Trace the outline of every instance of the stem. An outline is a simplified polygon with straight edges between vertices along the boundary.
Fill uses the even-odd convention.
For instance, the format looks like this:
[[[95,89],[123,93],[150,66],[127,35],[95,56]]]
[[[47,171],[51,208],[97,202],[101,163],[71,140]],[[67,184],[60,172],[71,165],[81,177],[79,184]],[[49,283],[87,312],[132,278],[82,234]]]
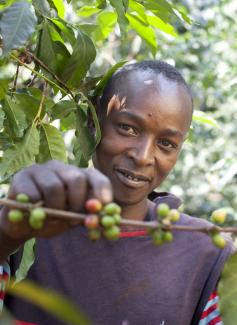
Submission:
[[[10,57],[11,57],[26,68],[31,71],[39,77],[43,79],[49,83],[56,87],[63,93],[66,95],[68,95],[67,91],[51,80],[47,78],[47,77],[42,74],[31,68],[26,64],[24,63],[14,55],[11,52]]]
[[[174,225],[172,224],[168,225],[164,225],[159,223],[155,221],[150,222],[124,219],[122,219],[119,225],[130,226],[134,226],[140,228],[144,228],[148,230],[151,229],[155,229],[159,228],[164,230],[177,231],[196,231],[206,233],[208,234],[212,232],[220,232],[237,233],[237,227],[220,227],[215,225],[207,227],[193,227],[181,225]],[[83,220],[90,215],[88,214],[71,212],[67,211],[48,208],[42,207],[43,203],[42,201],[33,204],[31,203],[20,203],[13,200],[7,199],[0,199],[0,204],[8,206],[11,208],[16,208],[24,210],[28,210],[37,207],[41,206],[44,210],[46,214],[54,218],[60,219],[73,220],[79,220],[83,221]]]
[[[42,95],[40,102],[38,111],[34,119],[33,124],[34,124],[38,121],[36,120],[40,120],[41,113],[43,108],[43,104],[46,96],[47,87],[47,83],[45,82],[44,81]]]

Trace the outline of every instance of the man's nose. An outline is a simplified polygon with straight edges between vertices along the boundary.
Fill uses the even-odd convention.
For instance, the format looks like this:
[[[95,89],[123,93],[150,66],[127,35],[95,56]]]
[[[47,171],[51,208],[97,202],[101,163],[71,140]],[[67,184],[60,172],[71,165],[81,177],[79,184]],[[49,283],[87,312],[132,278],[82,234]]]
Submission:
[[[148,166],[153,164],[155,159],[154,156],[154,149],[153,142],[149,139],[142,139],[144,140],[137,141],[137,143],[128,151],[129,157],[133,159],[137,166]]]

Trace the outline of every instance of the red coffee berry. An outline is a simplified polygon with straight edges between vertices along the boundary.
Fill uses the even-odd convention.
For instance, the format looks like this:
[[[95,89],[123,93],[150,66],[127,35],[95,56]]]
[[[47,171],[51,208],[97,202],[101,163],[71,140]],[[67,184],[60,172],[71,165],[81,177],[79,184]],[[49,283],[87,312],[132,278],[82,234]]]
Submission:
[[[84,224],[87,229],[94,229],[98,228],[99,224],[99,217],[96,215],[89,215],[91,216],[87,216],[84,221]]]
[[[85,206],[86,210],[90,213],[95,213],[99,212],[102,208],[102,203],[97,199],[93,198],[86,200]]]

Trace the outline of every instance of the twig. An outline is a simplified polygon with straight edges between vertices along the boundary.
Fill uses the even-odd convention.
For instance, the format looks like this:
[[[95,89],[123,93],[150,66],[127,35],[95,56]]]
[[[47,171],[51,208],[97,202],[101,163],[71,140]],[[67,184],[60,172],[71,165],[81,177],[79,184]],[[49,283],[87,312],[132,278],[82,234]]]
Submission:
[[[171,224],[167,225],[159,223],[155,221],[148,222],[148,221],[131,220],[127,219],[122,219],[119,225],[128,226],[132,226],[140,228],[148,229],[146,230],[159,228],[164,230],[177,231],[190,231],[194,232],[194,231],[206,233],[208,234],[212,232],[220,232],[237,233],[237,227],[220,227],[215,225],[207,227],[193,227],[182,225]],[[68,211],[48,208],[43,207],[43,208],[47,215],[54,218],[61,219],[81,220],[82,222],[90,214],[72,212]],[[23,203],[17,202],[13,200],[7,199],[0,199],[0,204],[5,205],[12,208],[16,208],[24,210],[28,210],[37,207],[42,207],[43,203],[42,201],[35,203]]]

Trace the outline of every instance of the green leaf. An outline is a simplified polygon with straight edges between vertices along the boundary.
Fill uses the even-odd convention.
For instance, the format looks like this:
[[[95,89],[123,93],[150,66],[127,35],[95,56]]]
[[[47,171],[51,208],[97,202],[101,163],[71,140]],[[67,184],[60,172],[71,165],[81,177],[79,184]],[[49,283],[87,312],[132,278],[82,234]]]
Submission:
[[[23,280],[27,277],[28,272],[30,268],[33,264],[35,260],[35,246],[36,242],[35,238],[33,238],[29,240],[24,244],[23,252],[20,264],[15,274],[15,284]]]
[[[204,124],[206,124],[210,126],[220,128],[220,127],[215,119],[204,112],[197,110],[195,110],[193,114],[193,121],[198,122]]]
[[[117,15],[116,13],[103,11],[103,12],[98,15],[97,14],[96,21],[99,27],[100,28],[96,30],[94,34],[94,38],[97,40],[103,40],[108,37],[109,34],[113,31],[117,21]]]
[[[135,11],[144,22],[148,24],[147,15],[145,11],[145,9],[143,5],[134,0],[130,0],[129,2],[129,6],[130,12],[131,12]]]
[[[154,56],[155,56],[158,47],[157,45],[156,36],[154,30],[149,26],[147,26],[138,19],[138,17],[132,14],[127,14],[127,16],[129,20],[131,26],[138,34],[147,44],[151,51]]]
[[[78,166],[83,167],[87,167],[90,158],[95,146],[95,142],[92,135],[89,130],[87,124],[87,117],[86,115],[80,107],[78,107],[77,111],[73,114],[75,114],[76,128],[75,137],[76,135],[75,143],[73,151],[75,158],[75,164]]]
[[[0,164],[0,180],[3,181],[10,177],[17,171],[34,163],[35,161],[35,156],[38,155],[39,149],[39,133],[34,125],[28,129],[21,141],[17,143],[13,146],[5,151]]]
[[[61,78],[65,82],[66,82],[69,87],[77,88],[80,84],[81,80],[85,77],[87,72],[89,69],[91,64],[94,60],[96,55],[96,51],[93,43],[91,39],[87,35],[82,32],[78,30],[78,34],[77,39],[73,47],[73,53],[68,61],[64,71]]]
[[[114,7],[117,13],[118,17],[118,23],[120,27],[122,37],[126,35],[126,30],[129,23],[129,22],[125,14],[127,9],[127,1],[121,0],[109,0],[111,5],[112,6]]]
[[[1,106],[0,107],[0,129],[1,131],[3,127],[3,123],[5,118],[5,114]]]
[[[128,61],[121,61],[116,64],[111,68],[107,71],[107,72],[102,78],[97,85],[94,92],[94,96],[98,96],[101,95],[102,92],[108,81],[114,73],[116,71],[126,63]]]
[[[69,113],[76,109],[76,105],[74,101],[65,100],[61,100],[48,110],[48,112],[51,116],[52,118],[52,120],[59,119],[66,117]]]
[[[52,0],[56,9],[58,13],[58,16],[63,19],[65,14],[65,10],[63,0]]]
[[[226,325],[233,325],[237,319],[237,275],[236,271],[237,267],[237,253],[234,253],[229,259],[226,263],[224,267],[218,287],[218,293],[220,300],[219,305],[223,322]]]
[[[73,302],[52,290],[40,287],[32,282],[28,281],[23,281],[17,284],[9,286],[7,292],[12,295],[16,296],[36,305],[39,307],[55,316],[59,319],[67,324],[76,325],[90,325],[91,323],[87,317],[79,307],[78,305],[76,306]]]
[[[73,29],[65,23],[65,22],[55,18],[50,21],[55,25],[56,25],[59,30],[61,31],[61,35],[64,40],[68,40],[73,45],[76,40]]]
[[[85,6],[84,6],[80,8],[77,12],[78,15],[84,17],[89,17],[95,14],[96,14],[102,10],[97,7]]]
[[[37,12],[42,15],[47,16],[51,15],[50,14],[50,7],[47,0],[32,0],[32,3],[36,11]]]
[[[171,35],[175,37],[177,36],[177,35],[173,27],[168,23],[163,22],[159,17],[155,16],[147,16],[148,23],[153,26],[166,33],[167,34]]]
[[[27,127],[26,118],[24,113],[21,109],[21,107],[17,104],[8,96],[5,97],[5,102],[3,107],[6,117],[6,118],[5,122],[8,128],[8,132],[11,134],[12,138],[17,137],[21,137],[23,136],[23,132]]]
[[[49,69],[57,75],[60,76],[70,56],[70,54],[67,49],[65,45],[64,45],[59,41],[61,37],[59,34],[59,38],[57,38],[58,32],[54,29],[54,25],[46,21],[44,22],[38,49],[37,51],[39,59],[46,64]]]
[[[25,44],[29,38],[35,30],[36,18],[32,10],[30,3],[28,2],[19,1],[14,3],[3,12],[0,22],[0,27],[1,33],[3,40],[3,56],[6,56],[11,50],[19,47]]]
[[[37,162],[42,163],[52,159],[59,160],[66,162],[67,161],[66,154],[66,149],[64,141],[61,133],[58,129],[53,126],[48,124],[44,123],[40,124],[40,141],[39,154],[37,158]]]

